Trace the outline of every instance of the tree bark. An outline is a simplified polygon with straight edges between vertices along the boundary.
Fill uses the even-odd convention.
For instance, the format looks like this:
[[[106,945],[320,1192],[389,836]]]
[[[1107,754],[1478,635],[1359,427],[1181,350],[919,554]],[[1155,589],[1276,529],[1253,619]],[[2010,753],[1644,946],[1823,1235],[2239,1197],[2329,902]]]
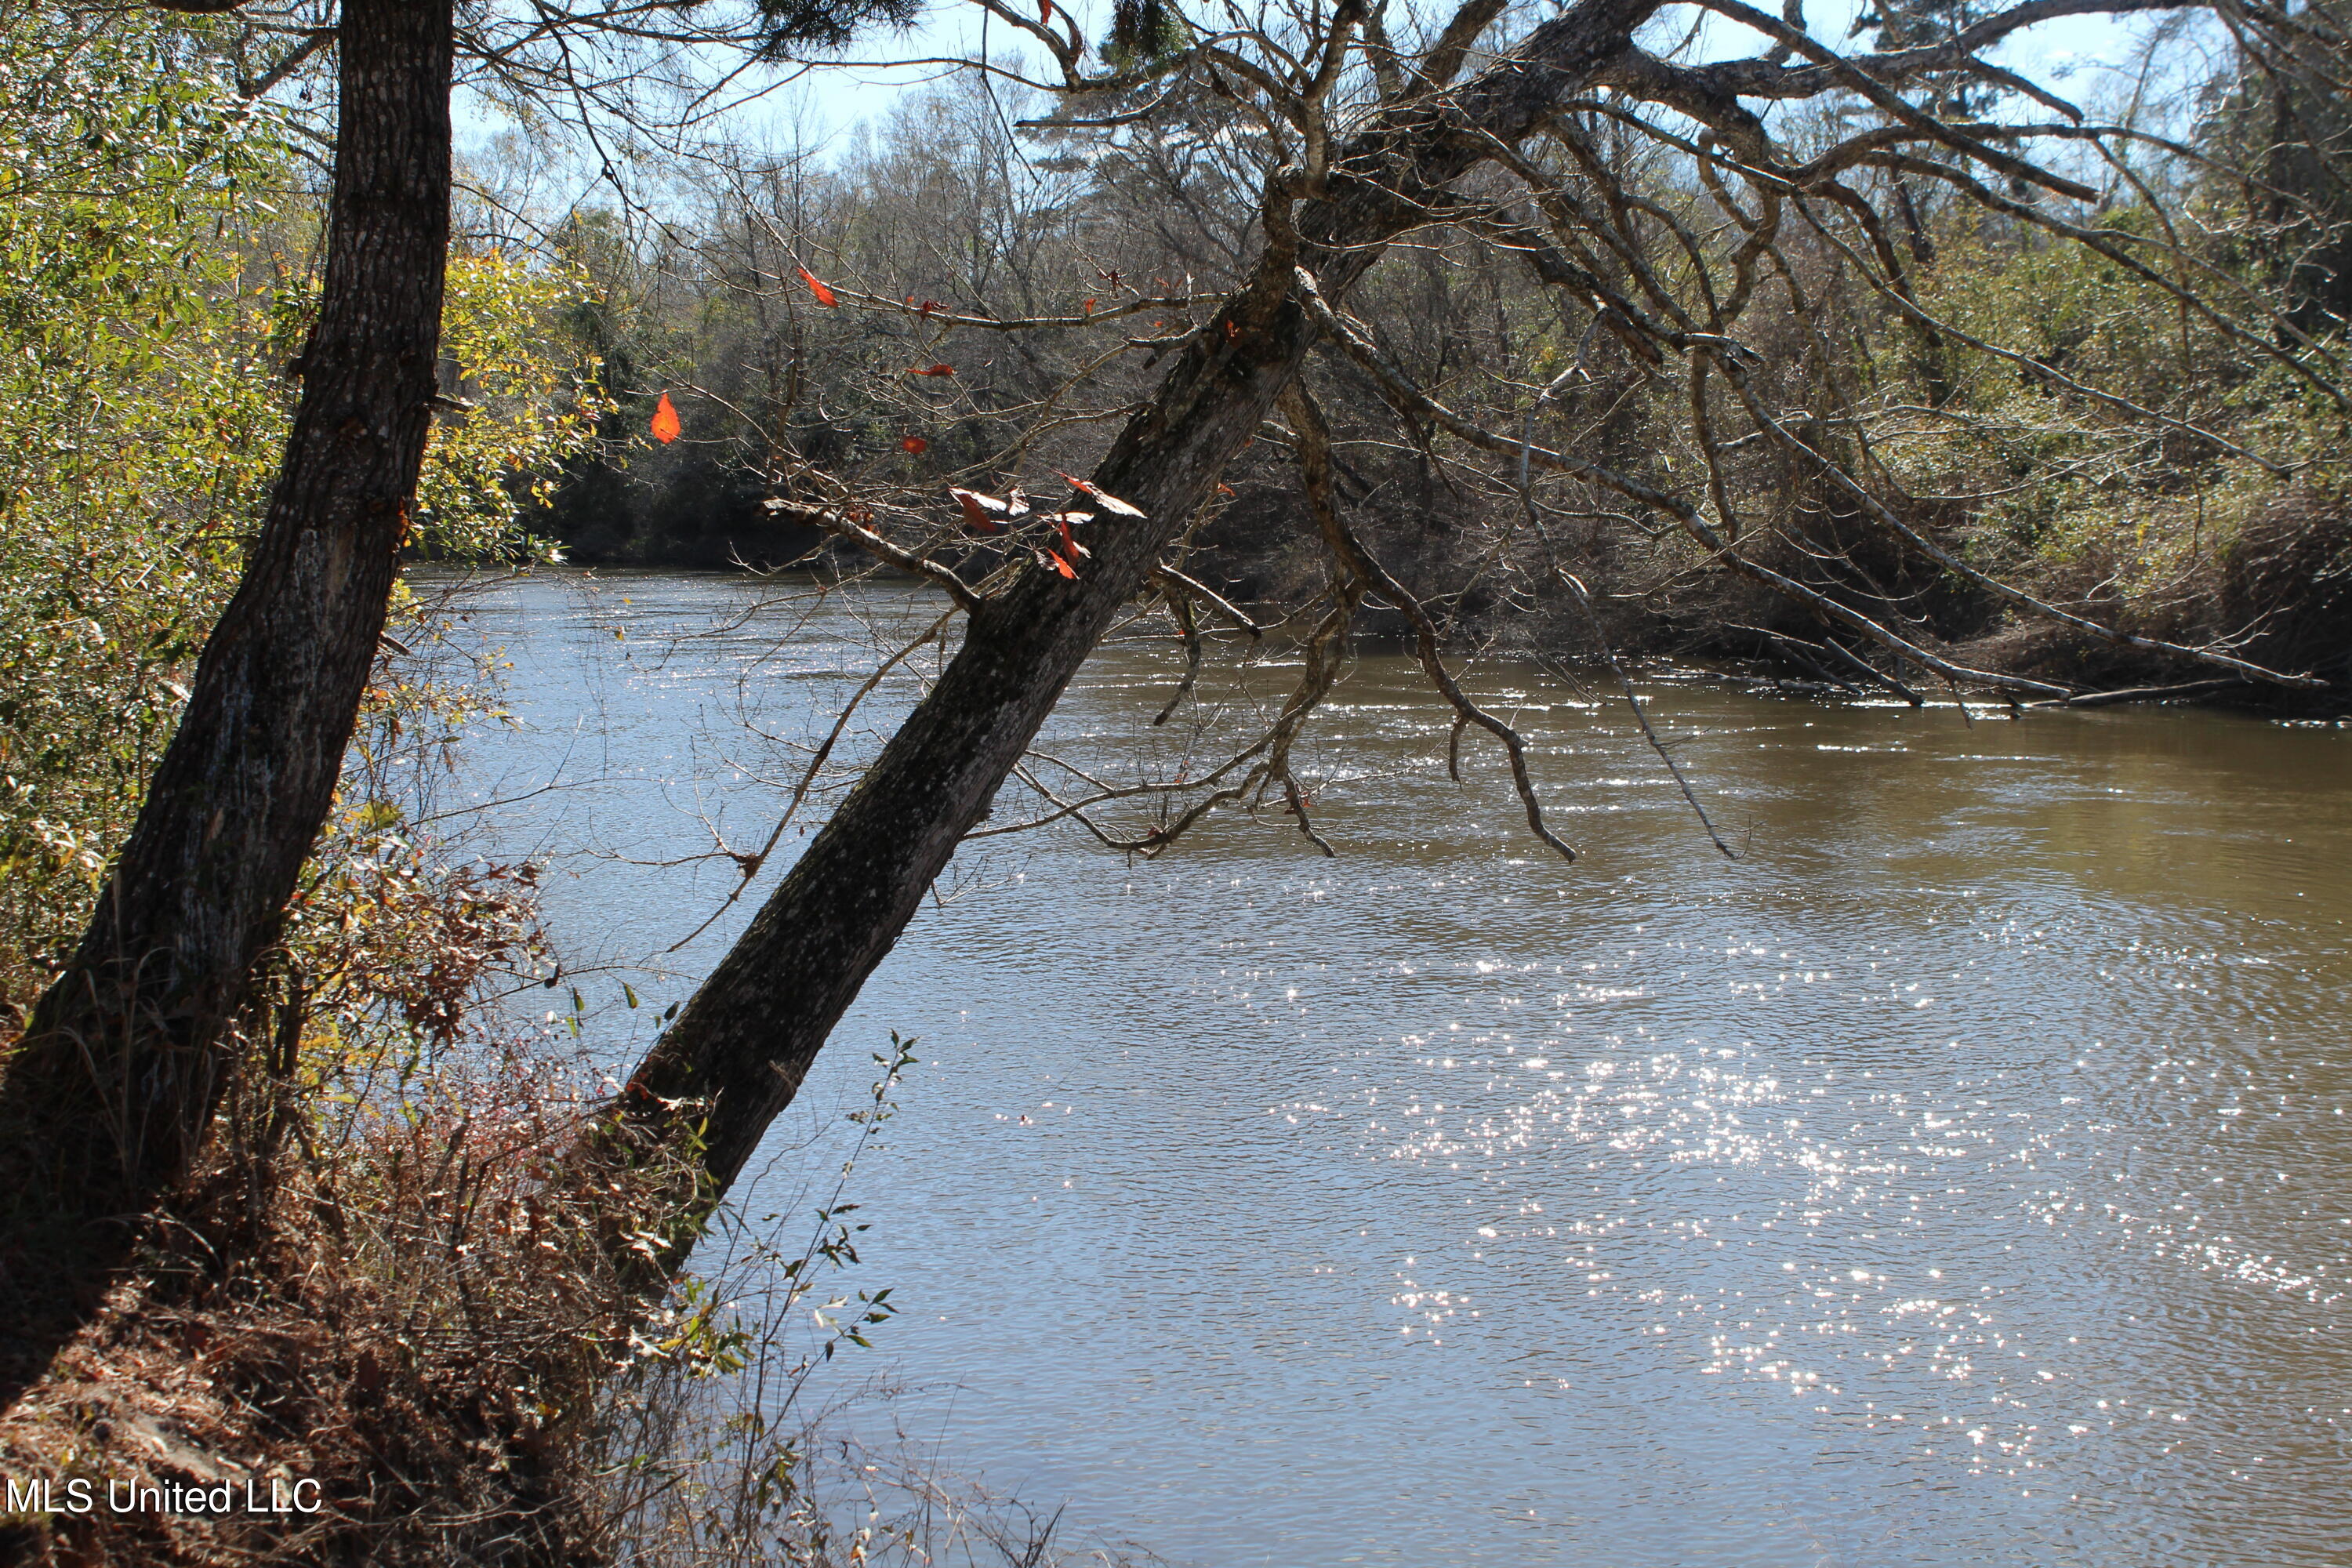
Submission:
[[[1275,237],[1251,281],[1181,353],[1150,405],[1130,421],[1093,478],[1097,487],[1145,510],[1141,521],[1100,516],[1088,533],[1093,557],[1077,581],[1030,571],[971,616],[961,647],[940,679],[635,1071],[623,1101],[628,1147],[656,1146],[688,1159],[703,1183],[691,1218],[731,1184],[867,976],[890,949],[966,832],[977,824],[1086,658],[1297,371],[1315,330],[1291,295],[1294,261],[1315,273],[1327,298],[1340,296],[1400,234],[1431,222],[1446,205],[1445,188],[1504,143],[1517,143],[1622,53],[1657,0],[1583,0],[1532,34],[1521,51],[1454,92],[1390,110],[1338,158],[1326,196],[1301,205],[1296,247]],[[676,1231],[664,1269],[681,1265],[696,1226]]]
[[[451,0],[344,0],[340,28],[338,131],[322,294],[316,326],[293,370],[304,382],[279,476],[237,591],[203,650],[188,703],[71,964],[40,999],[0,1089],[0,1125],[22,1173],[13,1201],[21,1215],[120,1215],[140,1212],[190,1166],[233,1061],[235,1019],[255,963],[274,941],[303,863],[326,819],[383,622],[431,418],[449,228]],[[93,1231],[84,1237],[99,1262],[113,1244]]]

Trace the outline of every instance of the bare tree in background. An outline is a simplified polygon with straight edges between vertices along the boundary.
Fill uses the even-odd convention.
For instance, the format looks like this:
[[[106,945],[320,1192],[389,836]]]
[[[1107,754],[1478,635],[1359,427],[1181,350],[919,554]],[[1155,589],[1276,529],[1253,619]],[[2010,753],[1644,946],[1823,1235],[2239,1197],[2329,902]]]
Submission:
[[[2265,664],[2233,639],[2159,636],[2018,584],[1979,564],[1914,486],[1936,458],[2015,436],[2014,387],[2050,408],[2032,434],[2064,451],[2051,464],[2158,461],[2184,490],[2230,476],[2314,473],[2347,408],[2336,329],[2300,326],[2287,300],[2173,219],[2188,179],[2238,203],[2256,189],[2316,224],[2308,202],[2138,123],[2101,121],[1986,55],[2028,26],[2063,16],[2195,10],[2133,0],[2037,0],[1979,16],[1886,15],[1879,50],[1843,51],[1787,16],[1715,0],[1670,26],[1643,0],[1587,0],[1499,41],[1500,5],[1477,0],[1415,38],[1408,20],[1357,3],[1259,15],[1127,5],[1099,53],[1055,5],[1037,15],[982,0],[992,21],[1046,51],[1063,102],[1034,130],[1136,171],[1190,138],[1250,163],[1246,242],[1214,302],[1102,265],[1103,289],[1070,305],[961,280],[962,304],[861,286],[860,258],[742,205],[773,247],[749,276],[803,314],[866,321],[887,359],[862,395],[917,456],[950,426],[961,467],[914,485],[870,430],[856,464],[772,441],[772,509],[935,584],[961,637],[952,660],[635,1073],[619,1111],[630,1145],[691,1150],[702,1178],[664,1262],[674,1268],[863,983],[1010,779],[1039,797],[1038,821],[1076,816],[1114,847],[1150,856],[1217,806],[1269,802],[1316,837],[1290,749],[1369,606],[1399,618],[1456,723],[1455,768],[1490,746],[1511,773],[1530,832],[1560,854],[1522,737],[1465,692],[1446,651],[1454,602],[1407,582],[1351,522],[1325,405],[1374,398],[1428,458],[1508,500],[1482,544],[1491,571],[1587,611],[1595,521],[1671,553],[1678,575],[1736,579],[1812,622],[1820,641],[1759,631],[1838,681],[1944,681],[2016,702],[2099,700],[2082,681],[1970,663],[1919,608],[1925,579],[2203,686],[2325,690],[2321,675]],[[1265,629],[1185,570],[1185,552],[1236,456],[1262,436],[1291,453],[1324,562],[1319,587],[1288,614],[1306,658],[1296,687],[1263,727],[1189,781],[1135,787],[1056,773],[1029,748],[1069,679],[1129,605],[1154,598],[1194,655],[1204,626]],[[1997,226],[2147,289],[2188,352],[2223,359],[2303,422],[2253,435],[2189,397],[2150,402],[1992,331],[1931,286],[1936,214],[1948,233]],[[1525,317],[1523,359],[1474,400],[1442,395],[1396,352],[1411,323],[1378,314],[1388,251],[1404,242],[1505,264],[1542,310]],[[1064,353],[1057,374],[972,386],[972,343],[1003,340],[994,365],[1041,366],[1021,337],[1083,333],[1102,353]],[[2232,10],[2228,25],[2282,59],[2335,26],[2318,8],[2293,14]],[[1864,321],[1902,340],[1909,373],[1859,384],[1833,335]],[[1126,416],[1087,480],[1057,474],[1046,458],[1068,420]],[[1128,358],[1168,368],[1139,406],[1087,395]],[[1141,829],[1121,829],[1097,815],[1140,795],[1173,805]],[[1633,441],[1618,423],[1633,401],[1645,422]]]

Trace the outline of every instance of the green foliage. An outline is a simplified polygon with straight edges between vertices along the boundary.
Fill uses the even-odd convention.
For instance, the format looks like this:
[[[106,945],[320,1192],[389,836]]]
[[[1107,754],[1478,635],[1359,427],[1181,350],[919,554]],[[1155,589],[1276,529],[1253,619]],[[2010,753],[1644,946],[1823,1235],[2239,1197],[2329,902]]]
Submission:
[[[24,1007],[79,929],[185,697],[194,655],[231,590],[277,468],[297,388],[279,373],[306,331],[316,287],[310,264],[319,223],[276,115],[227,86],[205,34],[135,12],[88,16],[0,6],[0,109],[12,131],[0,162],[0,1007]],[[582,293],[580,278],[493,255],[454,258],[445,331],[473,410],[436,429],[416,510],[415,546],[439,554],[481,557],[545,552],[524,531],[525,474],[584,444],[602,404],[549,323]]]
[[[917,0],[757,0],[764,39],[763,53],[772,59],[793,59],[810,52],[836,49],[845,45],[860,33],[877,27],[901,29],[912,26],[921,13]]]
[[[1182,52],[1190,43],[1190,31],[1181,13],[1165,0],[1116,0],[1110,31],[1100,51],[1106,62],[1121,70],[1152,68],[1162,65]]]
[[[2343,415],[2284,365],[2153,279],[2084,246],[1991,241],[1979,234],[1954,234],[1924,280],[1923,303],[1969,335],[2004,345],[2018,358],[1972,354],[1933,429],[1881,446],[1916,494],[1972,490],[1986,497],[1973,522],[1987,564],[2095,572],[2125,596],[2165,590],[2208,568],[2253,521],[2294,497],[2344,493],[2348,431]],[[2252,269],[2220,254],[2185,278],[2181,262],[2167,261],[2158,274],[2226,301],[2255,297],[2261,283]],[[2140,205],[2109,213],[2105,226],[2123,237],[2155,233],[2160,218]],[[2176,229],[2199,214],[2174,214]]]
[[[44,951],[66,934],[96,883],[184,690],[179,684],[235,552],[230,521],[248,515],[259,474],[246,456],[256,410],[223,394],[253,378],[248,348],[219,331],[217,300],[236,291],[236,267],[213,243],[236,215],[237,199],[283,162],[272,122],[184,65],[182,46],[163,28],[134,19],[58,37],[40,14],[11,9],[0,17],[0,100],[13,135],[0,175],[0,929],[6,936],[0,1000],[21,1004]]]

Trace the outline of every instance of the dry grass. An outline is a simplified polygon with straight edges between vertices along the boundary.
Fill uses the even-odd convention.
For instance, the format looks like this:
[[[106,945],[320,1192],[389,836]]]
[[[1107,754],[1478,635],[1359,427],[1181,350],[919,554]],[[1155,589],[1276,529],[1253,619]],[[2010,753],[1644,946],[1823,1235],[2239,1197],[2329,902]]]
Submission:
[[[672,1222],[678,1173],[641,1163],[622,1174],[578,1158],[598,1085],[555,1032],[448,1052],[428,1070],[376,1058],[330,1093],[254,1069],[224,1106],[214,1155],[168,1214],[149,1220],[132,1277],[121,1281],[0,1422],[0,1472],[16,1481],[90,1482],[97,1510],[0,1516],[0,1564],[66,1568],[212,1568],[222,1564],[561,1565],[619,1563],[650,1568],[1048,1565],[1142,1562],[1105,1546],[1066,1548],[1059,1518],[939,1477],[911,1443],[866,1448],[846,1435],[842,1405],[875,1387],[835,1356],[893,1315],[887,1295],[830,1290],[856,1248],[838,1166],[805,1237],[792,1246],[724,1214],[690,1277],[652,1312],[639,1310],[625,1268]],[[225,1484],[237,1501],[312,1481],[317,1513],[228,1518],[106,1510],[107,1489]],[[890,1092],[912,1057],[904,1042],[887,1057],[859,1121],[858,1150],[891,1110]]]
[[[602,1227],[632,1209],[626,1194],[569,1195],[557,1162],[575,1144],[586,1102],[553,1075],[504,1062],[436,1071],[431,1094],[350,1110],[332,1142],[318,1120],[257,1110],[285,1086],[250,1084],[222,1121],[257,1133],[225,1143],[170,1214],[150,1218],[132,1276],[121,1283],[0,1422],[0,1469],[15,1479],[145,1485],[176,1481],[270,1494],[270,1482],[315,1481],[318,1513],[257,1520],[64,1512],[13,1521],[7,1554],[17,1562],[97,1564],[338,1562],[572,1562],[572,1452],[594,1408],[586,1393],[625,1340],[630,1299],[608,1263]]]

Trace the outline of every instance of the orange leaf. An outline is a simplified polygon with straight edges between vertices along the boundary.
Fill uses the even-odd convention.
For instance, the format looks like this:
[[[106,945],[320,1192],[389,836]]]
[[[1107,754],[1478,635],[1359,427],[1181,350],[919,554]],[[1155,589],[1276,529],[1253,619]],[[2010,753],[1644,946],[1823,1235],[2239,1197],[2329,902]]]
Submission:
[[[1010,498],[1002,499],[950,486],[949,492],[961,505],[966,524],[981,531],[992,533],[1000,531],[1001,524],[1026,516],[1029,510],[1025,499],[1016,489]]]
[[[1240,330],[1235,322],[1229,319],[1223,322],[1223,329],[1226,338],[1229,342],[1238,342],[1241,335]]]
[[[838,301],[835,293],[805,267],[796,268],[800,278],[806,285],[819,305],[827,308],[837,308]]]
[[[912,455],[920,455],[928,450],[928,441],[919,437],[910,436],[904,438],[901,443],[902,449]]]
[[[908,374],[911,375],[935,377],[953,376],[956,373],[953,366],[944,363],[936,363],[927,368],[919,367],[908,367]]]
[[[1075,580],[1077,574],[1068,563],[1057,552],[1049,552],[1047,556],[1050,564],[1066,579]]]
[[[922,302],[919,310],[919,317],[927,317],[932,313],[944,311],[947,308],[941,301],[926,298]]]
[[[980,503],[980,498],[967,490],[951,489],[950,493],[959,500],[966,525],[979,531],[992,533],[1000,531],[998,522],[989,517]]]
[[[1236,493],[1230,485],[1221,482],[1217,484],[1217,489],[1222,495],[1230,498],[1234,497]]]
[[[1075,489],[1095,500],[1106,511],[1127,517],[1141,518],[1146,515],[1142,510],[1121,500],[1104,491],[1089,481],[1055,469],[1056,474]]]
[[[1056,518],[1062,542],[1073,560],[1090,556],[1091,552],[1076,540],[1070,526],[1070,513]]]
[[[1090,315],[1097,301],[1096,298],[1089,298],[1083,301],[1082,310],[1086,314]]]
[[[664,392],[659,397],[656,411],[650,422],[650,432],[656,440],[666,445],[676,440],[682,433],[681,420],[667,394]]]

